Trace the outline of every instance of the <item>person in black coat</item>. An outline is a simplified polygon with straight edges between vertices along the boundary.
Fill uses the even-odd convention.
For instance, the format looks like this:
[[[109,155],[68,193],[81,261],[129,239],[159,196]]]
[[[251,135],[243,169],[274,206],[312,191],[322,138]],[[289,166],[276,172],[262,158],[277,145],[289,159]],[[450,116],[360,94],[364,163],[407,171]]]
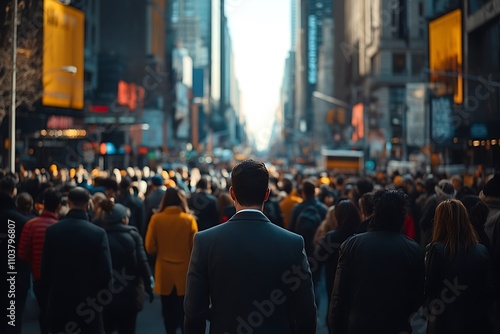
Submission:
[[[184,334],[205,334],[206,320],[210,320],[210,333],[287,333],[310,334],[316,332],[316,311],[311,274],[305,253],[303,238],[271,223],[262,212],[263,204],[269,195],[269,174],[264,164],[251,160],[247,160],[234,167],[232,174],[231,196],[235,202],[237,213],[226,223],[196,234],[188,273],[186,294],[184,302],[185,316]]]
[[[131,194],[131,182],[129,178],[123,178],[119,185],[119,194],[117,198],[117,202],[125,206],[130,210],[129,225],[131,226],[135,226],[142,237],[144,237],[146,232],[146,208],[144,202],[136,196]]]
[[[2,311],[14,307],[13,316],[2,319],[0,327],[0,333],[21,333],[22,316],[30,283],[30,269],[28,263],[21,261],[16,253],[18,248],[22,230],[28,218],[17,211],[14,198],[16,194],[16,178],[12,175],[6,175],[0,179],[0,243],[3,257],[1,274],[0,274],[2,290],[2,295],[0,305]],[[15,297],[10,298],[11,292],[11,285],[7,279],[14,278],[11,282],[15,282],[14,291]],[[10,254],[15,254],[14,263],[8,262]],[[7,314],[11,315],[10,309]],[[9,303],[15,302],[13,306]],[[7,274],[12,272],[17,274]],[[11,263],[13,267],[9,267]]]
[[[218,224],[219,220],[219,216],[217,206],[217,198],[213,195],[208,192],[209,185],[209,181],[206,176],[202,176],[197,185],[197,189],[188,199],[188,205],[191,210],[193,210],[195,216],[198,224],[199,230],[200,231],[210,228]]]
[[[490,257],[485,246],[478,243],[478,238],[470,221],[465,207],[459,200],[451,199],[440,203],[436,209],[434,220],[434,230],[432,242],[427,248],[426,259],[425,308],[428,319],[427,324],[427,334],[448,333],[480,333],[484,334],[493,333],[493,325],[488,314],[493,307],[493,286]]]
[[[86,189],[80,187],[69,190],[68,199],[70,209],[65,218],[47,228],[45,237],[41,268],[40,287],[43,302],[46,306],[48,332],[57,333],[88,333],[99,334],[104,333],[102,321],[102,312],[105,305],[109,304],[117,287],[113,286],[110,255],[106,231],[88,221],[87,211],[90,195]],[[114,278],[124,286],[133,278],[124,272],[114,272]]]
[[[375,194],[374,203],[374,215],[368,232],[353,236],[341,245],[340,254],[329,311],[329,326],[332,333],[392,333],[411,332],[409,318],[416,311],[422,302],[424,281],[424,260],[422,248],[413,241],[400,233],[406,213],[407,196],[401,191],[380,191]]]
[[[316,254],[320,254],[326,252],[329,256],[324,260],[326,284],[328,297],[328,303],[330,302],[338,261],[339,253],[339,249],[342,243],[355,234],[361,223],[361,219],[359,211],[352,201],[348,200],[342,200],[335,206],[334,213],[338,226],[334,230],[330,231],[325,235],[324,242],[320,242],[318,246],[321,249],[317,249]]]
[[[154,298],[152,287],[153,282],[142,239],[136,227],[128,225],[129,219],[129,209],[121,204],[116,204],[111,200],[106,200],[101,203],[103,214],[102,218],[107,235],[110,249],[113,271],[123,273],[128,276],[134,277],[126,286],[120,287],[120,281],[115,279],[114,284],[116,290],[110,303],[104,308],[103,317],[104,326],[106,334],[111,334],[115,329],[120,334],[131,334],[135,333],[137,314],[142,310],[146,290],[148,294],[151,303]]]

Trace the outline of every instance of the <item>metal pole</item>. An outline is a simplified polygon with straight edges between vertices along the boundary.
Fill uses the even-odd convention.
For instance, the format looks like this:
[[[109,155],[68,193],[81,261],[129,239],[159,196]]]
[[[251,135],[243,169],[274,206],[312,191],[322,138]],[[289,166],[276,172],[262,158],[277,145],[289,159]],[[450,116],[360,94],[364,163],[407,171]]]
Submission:
[[[17,35],[18,13],[18,0],[13,0],[13,16],[12,23],[13,21],[12,44],[12,70],[11,93],[11,111],[9,119],[9,146],[8,167],[11,173],[15,173],[15,155],[16,145],[15,141],[16,139],[16,76],[17,54]]]

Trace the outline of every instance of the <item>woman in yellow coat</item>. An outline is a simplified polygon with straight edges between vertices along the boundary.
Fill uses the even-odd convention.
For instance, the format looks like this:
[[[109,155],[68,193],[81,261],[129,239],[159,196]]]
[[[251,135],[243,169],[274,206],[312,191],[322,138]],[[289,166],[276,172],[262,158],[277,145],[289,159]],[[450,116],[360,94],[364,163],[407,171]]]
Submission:
[[[153,215],[149,224],[145,240],[145,247],[147,252],[152,255],[156,255],[155,272],[155,286],[154,291],[161,296],[163,317],[167,334],[175,334],[178,327],[183,328],[184,311],[183,306],[186,284],[186,278],[195,234],[198,230],[196,220],[188,211],[187,201],[183,192],[176,188],[168,188],[163,196],[158,213]]]

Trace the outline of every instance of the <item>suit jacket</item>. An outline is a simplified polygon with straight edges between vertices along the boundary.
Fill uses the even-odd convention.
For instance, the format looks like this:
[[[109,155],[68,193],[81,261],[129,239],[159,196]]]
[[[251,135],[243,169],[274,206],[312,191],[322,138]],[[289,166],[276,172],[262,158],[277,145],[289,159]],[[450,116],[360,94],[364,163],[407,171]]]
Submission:
[[[254,211],[244,211],[236,214],[226,223],[196,234],[187,280],[187,287],[184,305],[185,311],[185,334],[205,334],[205,321],[210,320],[210,333],[299,333],[310,334],[316,331],[316,309],[311,274],[306,256],[302,237],[292,233],[271,223],[262,213]]]
[[[185,293],[186,277],[193,244],[193,239],[195,234],[198,230],[196,221],[192,215],[183,212],[180,207],[169,206],[162,211],[153,215],[150,222],[146,235],[145,244],[146,251],[151,255],[156,255],[155,272],[155,286],[154,290],[157,294],[164,295],[170,295],[175,286],[177,294],[182,297]]]
[[[47,228],[42,256],[42,262],[40,282],[43,303],[47,306],[47,317],[49,329],[56,333],[68,331],[66,327],[70,326],[72,332],[91,333],[103,333],[101,313],[104,306],[108,304],[115,289],[112,284],[111,263],[107,236],[104,230],[88,221],[86,213],[80,210],[70,210],[65,218]],[[122,281],[123,285],[127,284],[128,276],[116,273]]]

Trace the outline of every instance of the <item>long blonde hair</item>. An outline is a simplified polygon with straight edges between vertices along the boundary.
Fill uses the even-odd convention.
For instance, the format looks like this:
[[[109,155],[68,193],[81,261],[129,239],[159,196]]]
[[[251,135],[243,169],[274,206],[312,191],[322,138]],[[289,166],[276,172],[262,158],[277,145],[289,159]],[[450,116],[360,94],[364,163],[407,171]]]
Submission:
[[[462,246],[467,250],[478,242],[478,237],[471,223],[466,209],[460,201],[453,199],[449,199],[442,202],[437,206],[434,217],[434,229],[432,243],[443,242],[448,253],[449,257],[454,257],[459,251]]]
[[[325,218],[317,230],[314,237],[314,245],[318,245],[319,241],[330,231],[335,229],[338,227],[338,223],[336,218],[335,215],[335,206],[330,206],[326,214]]]

